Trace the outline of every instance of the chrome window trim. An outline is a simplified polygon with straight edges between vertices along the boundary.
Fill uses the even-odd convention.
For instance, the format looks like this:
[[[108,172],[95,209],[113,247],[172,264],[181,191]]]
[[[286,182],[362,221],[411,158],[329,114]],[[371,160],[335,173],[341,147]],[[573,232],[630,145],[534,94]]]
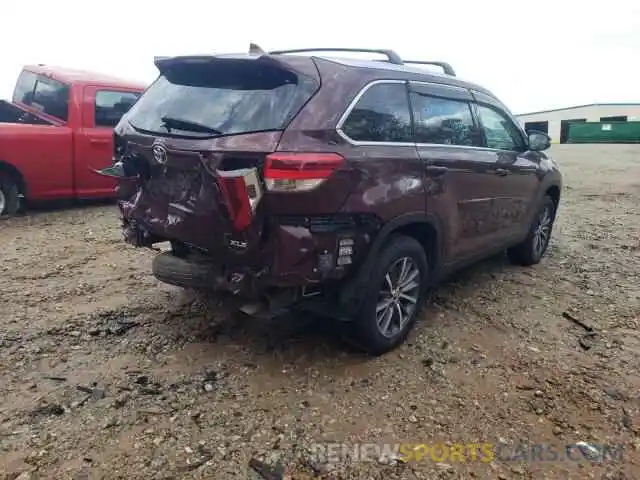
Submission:
[[[347,107],[339,119],[336,128],[337,134],[348,143],[354,146],[377,146],[400,147],[428,147],[458,149],[487,151],[494,152],[515,152],[511,150],[498,149],[479,146],[454,145],[410,142],[392,142],[360,141],[354,140],[344,133],[342,126],[355,107],[358,102],[367,91],[375,85],[386,84],[402,84],[406,85],[415,84],[448,88],[470,92],[475,91],[463,87],[433,82],[393,79],[378,79],[367,83],[357,94]],[[473,98],[468,102],[478,104]]]
[[[410,80],[409,84],[423,85],[428,86],[432,86],[440,88],[446,88],[454,90],[461,91],[468,93],[471,98],[471,94],[470,90],[464,87],[442,83],[422,81]]]
[[[414,143],[418,147],[440,147],[456,149],[476,150],[487,151],[508,151],[506,150],[502,150],[491,148],[479,146],[455,145],[443,144],[421,143]]]
[[[407,80],[392,79],[379,79],[367,83],[358,93],[350,103],[341,116],[336,126],[336,131],[345,141],[354,146],[392,146],[396,147],[407,146],[415,147],[415,143],[411,142],[388,142],[366,141],[359,141],[351,139],[341,128],[361,98],[368,90],[374,86],[382,84],[401,84],[406,86],[408,82]],[[410,107],[407,100],[407,106]]]
[[[388,80],[375,80],[368,83],[362,88],[350,103],[345,110],[338,121],[336,128],[337,130],[342,131],[342,127],[344,123],[355,107],[358,102],[361,98],[371,87],[382,84],[405,84],[408,82],[405,80]]]
[[[510,152],[521,153],[516,151],[491,148],[479,146],[454,145],[448,144],[423,143],[407,142],[386,142],[364,141],[358,141],[352,140],[341,131],[338,131],[341,137],[350,144],[356,146],[372,146],[405,147],[423,147],[436,148],[457,149],[478,151],[476,150],[494,152]]]

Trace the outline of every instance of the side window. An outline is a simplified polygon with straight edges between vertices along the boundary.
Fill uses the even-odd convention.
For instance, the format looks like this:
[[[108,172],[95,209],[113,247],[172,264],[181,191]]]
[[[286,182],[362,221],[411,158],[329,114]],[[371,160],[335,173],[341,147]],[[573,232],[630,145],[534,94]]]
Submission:
[[[471,146],[478,144],[476,131],[470,106],[468,102],[456,100],[433,97],[420,93],[412,92],[411,97],[415,126],[415,142],[420,143]]]
[[[523,145],[523,141],[516,127],[510,119],[503,114],[489,107],[478,105],[478,112],[486,140],[486,147],[494,149],[518,151],[522,150]]]
[[[68,109],[70,89],[69,85],[65,84],[42,75],[37,75],[31,72],[23,71],[20,75],[14,91],[13,100],[33,107],[47,114],[58,118],[65,121],[68,121]]]
[[[70,89],[68,85],[39,75],[35,88],[31,105],[50,115],[66,121],[68,120],[68,110]]]
[[[397,83],[383,84],[372,85],[361,97],[342,126],[342,131],[350,138],[356,141],[379,142],[412,142],[411,119],[405,85]]]
[[[122,117],[133,105],[141,94],[130,92],[112,91],[102,90],[96,92],[95,109],[95,127],[107,127],[111,128],[115,127]]]
[[[16,83],[13,96],[13,101],[28,104],[32,101],[33,92],[34,92],[37,75],[24,69],[20,74]]]

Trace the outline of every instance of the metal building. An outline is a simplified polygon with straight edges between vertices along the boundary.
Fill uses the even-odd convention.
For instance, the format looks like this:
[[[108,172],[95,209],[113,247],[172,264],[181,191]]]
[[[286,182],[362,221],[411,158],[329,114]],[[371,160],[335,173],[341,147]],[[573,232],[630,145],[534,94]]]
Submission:
[[[553,143],[566,143],[569,131],[569,124],[573,122],[579,123],[586,122],[617,122],[640,121],[640,103],[602,103],[576,106],[559,109],[517,114],[516,118],[526,130],[535,130],[542,131],[550,135]]]

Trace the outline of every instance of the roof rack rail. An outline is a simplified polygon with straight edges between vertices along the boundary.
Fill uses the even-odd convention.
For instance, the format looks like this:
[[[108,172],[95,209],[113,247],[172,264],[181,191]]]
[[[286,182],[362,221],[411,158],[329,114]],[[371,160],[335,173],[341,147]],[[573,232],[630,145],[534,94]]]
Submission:
[[[442,68],[445,74],[452,76],[456,76],[455,72],[451,65],[445,62],[435,61],[423,61],[407,60],[403,60],[403,63],[408,64],[413,64],[432,65],[437,66]]]
[[[449,63],[437,61],[403,60],[395,51],[388,49],[372,49],[350,48],[338,48],[331,47],[327,48],[307,48],[284,50],[270,51],[269,54],[287,54],[313,52],[345,52],[368,53],[375,53],[387,56],[386,62],[398,65],[413,64],[431,65],[441,67],[445,74],[452,76],[456,76],[455,71]],[[258,48],[255,44],[251,45]]]
[[[400,56],[392,50],[386,49],[371,49],[349,48],[333,48],[309,48],[286,50],[272,51],[268,54],[287,54],[291,53],[320,52],[347,52],[370,53],[375,53],[385,55],[389,63],[400,65],[404,63]]]

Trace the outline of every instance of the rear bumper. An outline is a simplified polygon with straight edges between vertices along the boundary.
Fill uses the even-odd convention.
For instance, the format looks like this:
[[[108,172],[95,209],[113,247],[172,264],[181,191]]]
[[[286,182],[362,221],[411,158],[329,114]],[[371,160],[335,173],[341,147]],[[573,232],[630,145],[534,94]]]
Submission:
[[[321,217],[285,218],[272,218],[262,239],[250,249],[235,248],[231,241],[228,247],[215,250],[206,250],[184,244],[176,237],[175,252],[159,254],[154,261],[153,273],[160,281],[182,287],[231,292],[240,296],[254,298],[267,290],[289,288],[312,290],[339,282],[348,277],[363,263],[370,246],[372,227],[370,222],[339,218]],[[137,247],[151,247],[155,244],[171,240],[156,235],[143,225],[123,216],[122,225],[125,242]]]
[[[249,272],[225,272],[218,266],[209,262],[201,262],[179,257],[170,252],[164,252],[157,255],[153,260],[152,269],[154,276],[159,280],[165,283],[185,288],[189,288],[202,290],[223,291],[249,298],[259,296],[265,286],[259,282],[259,276],[249,274]]]
[[[166,252],[158,254],[153,261],[153,274],[160,281],[185,288],[230,292],[246,298],[258,298],[266,292],[276,289],[298,289],[302,291],[317,291],[329,285],[336,285],[349,276],[356,269],[360,259],[368,249],[367,240],[363,235],[349,236],[342,234],[314,234],[300,227],[278,227],[272,232],[272,236],[258,256],[244,259],[231,253],[212,255],[186,251]],[[143,230],[129,224],[124,229],[128,243],[138,246],[150,246],[159,240]]]

